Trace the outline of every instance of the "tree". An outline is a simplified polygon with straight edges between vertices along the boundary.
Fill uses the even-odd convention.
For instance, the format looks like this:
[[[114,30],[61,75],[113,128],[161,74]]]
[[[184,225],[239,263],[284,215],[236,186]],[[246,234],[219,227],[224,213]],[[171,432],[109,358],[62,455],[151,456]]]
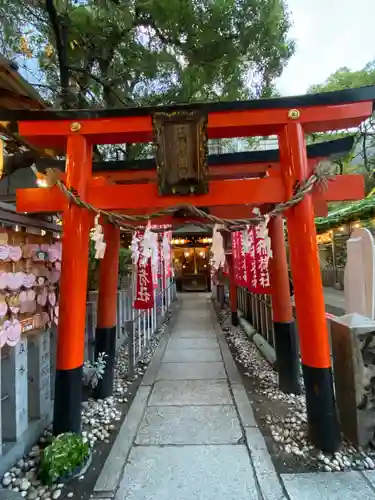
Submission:
[[[315,134],[310,137],[311,142],[342,137],[349,134],[355,134],[355,145],[353,151],[345,158],[338,162],[340,173],[358,172],[365,173],[366,191],[371,192],[375,185],[375,181],[373,176],[375,164],[375,138],[374,116],[362,124],[358,129],[338,131],[328,134]],[[370,85],[375,85],[375,60],[370,62],[362,69],[358,71],[351,71],[348,67],[341,68],[328,77],[328,79],[322,84],[313,85],[307,92],[314,93],[342,90],[348,88],[355,88]]]
[[[0,38],[0,48],[7,57],[16,57],[27,71],[34,69],[34,82],[38,85],[42,93],[53,105],[65,108],[88,107],[121,107],[269,96],[273,91],[273,83],[294,51],[294,44],[288,37],[290,19],[284,0],[134,0],[11,0],[0,0],[0,18],[3,28]],[[139,155],[144,146],[117,147],[116,154],[133,157]],[[112,150],[102,147],[101,154],[105,156]]]

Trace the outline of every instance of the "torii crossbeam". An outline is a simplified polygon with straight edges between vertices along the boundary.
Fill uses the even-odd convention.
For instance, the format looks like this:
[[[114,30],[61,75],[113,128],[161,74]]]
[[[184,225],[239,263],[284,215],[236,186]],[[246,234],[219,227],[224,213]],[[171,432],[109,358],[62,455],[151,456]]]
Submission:
[[[296,97],[162,107],[97,110],[0,111],[0,120],[8,122],[8,126],[35,147],[52,148],[66,154],[65,184],[76,191],[81,199],[101,208],[135,213],[184,203],[216,210],[237,207],[238,213],[254,206],[271,205],[291,199],[296,183],[303,183],[311,173],[306,151],[305,134],[356,127],[372,115],[375,96],[375,86],[341,91]],[[314,221],[313,195],[308,193],[300,203],[287,211],[286,215],[306,397],[310,436],[315,446],[328,451],[335,451],[341,441],[334,399],[330,353]],[[63,211],[63,246],[54,420],[54,432],[80,431],[81,376],[83,360],[89,229],[89,215],[87,210],[65,200],[57,188],[22,190],[17,193],[17,210],[24,212]],[[180,139],[193,122],[200,131],[195,140],[206,131],[209,139],[277,135],[279,143],[279,166],[267,177],[243,180],[231,179],[228,166],[226,179],[210,179],[209,168],[205,167],[203,150],[187,161],[183,153],[191,143],[188,135],[179,142],[180,153],[167,151],[170,143],[177,145],[171,137]],[[150,142],[154,140],[158,143],[158,156],[171,154],[175,170],[165,171],[157,186],[151,182],[128,185],[111,184],[111,178],[92,179],[92,149],[94,144],[108,144]],[[284,356],[279,377],[288,372],[288,349],[294,342],[294,330],[289,291],[281,217],[273,219],[270,229],[273,249],[271,280],[276,349],[279,354]],[[100,291],[97,343],[111,350],[116,315],[112,299],[116,289],[116,250],[119,240],[117,229],[108,225],[105,235],[110,248],[101,267],[106,267]],[[325,200],[338,200],[341,196],[347,199],[363,196],[363,179],[353,175],[350,179],[351,195],[345,178],[333,181],[324,196]],[[159,142],[164,133],[169,141]],[[186,122],[178,121],[182,114],[186,116]],[[188,183],[179,183],[182,178],[188,179]],[[105,294],[112,302],[106,303]]]

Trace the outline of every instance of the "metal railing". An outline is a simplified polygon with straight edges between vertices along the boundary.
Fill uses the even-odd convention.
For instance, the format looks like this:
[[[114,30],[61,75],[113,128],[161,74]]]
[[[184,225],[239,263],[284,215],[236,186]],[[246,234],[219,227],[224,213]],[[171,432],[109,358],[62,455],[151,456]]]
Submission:
[[[246,288],[238,287],[237,295],[238,303],[238,307],[244,316],[260,335],[262,335],[267,342],[273,347],[275,346],[272,312],[272,300],[270,295],[256,294],[250,293]]]
[[[129,376],[133,375],[135,367],[147,351],[149,347],[150,342],[157,331],[164,321],[169,311],[171,304],[176,298],[175,282],[171,280],[166,287],[161,289],[155,293],[154,307],[150,310],[143,311],[139,311],[132,309],[132,315],[131,324],[128,323],[127,341],[129,364]]]
[[[133,308],[134,294],[134,283],[126,289],[117,291],[117,322],[116,349],[118,349],[127,342],[128,355],[129,361],[129,372],[132,374],[136,365],[147,349],[151,339],[164,320],[170,308],[171,303],[176,299],[176,288],[174,279],[168,279],[164,289],[160,279],[159,287],[155,290],[154,306],[152,310],[138,311]],[[89,295],[86,308],[86,327],[85,358],[91,362],[94,358],[95,334],[97,315],[97,300],[98,292],[91,292]]]
[[[272,313],[272,301],[271,296],[255,294],[250,293],[247,288],[241,287],[237,287],[237,306],[246,319],[255,329],[259,334],[263,336],[272,347],[275,346]],[[229,292],[227,287],[223,285],[212,285],[212,298],[217,302],[220,307],[224,307],[229,304]]]
[[[344,290],[344,269],[340,268],[334,269],[330,268],[328,269],[321,269],[321,273],[323,286],[328,287]]]

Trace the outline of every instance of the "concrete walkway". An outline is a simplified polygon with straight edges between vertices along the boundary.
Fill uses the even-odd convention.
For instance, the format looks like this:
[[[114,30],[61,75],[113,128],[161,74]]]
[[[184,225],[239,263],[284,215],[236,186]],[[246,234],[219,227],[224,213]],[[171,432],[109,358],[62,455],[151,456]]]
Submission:
[[[230,352],[214,317],[208,294],[188,294],[180,297],[180,309],[171,334],[166,336],[156,352],[95,487],[93,497],[98,498],[114,498],[118,500],[280,500],[374,498],[375,494],[364,477],[358,473],[343,474],[343,489],[338,481],[340,474],[302,474],[279,477],[275,470],[261,433],[257,427],[251,406]],[[334,482],[335,491],[331,496],[328,481]]]

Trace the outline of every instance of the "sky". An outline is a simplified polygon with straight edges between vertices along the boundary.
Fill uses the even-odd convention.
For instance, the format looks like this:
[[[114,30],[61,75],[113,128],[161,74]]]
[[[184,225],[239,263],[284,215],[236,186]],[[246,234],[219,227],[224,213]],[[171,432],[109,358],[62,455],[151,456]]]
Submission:
[[[296,42],[296,51],[277,83],[278,90],[284,95],[296,95],[305,93],[308,87],[317,83],[323,83],[327,77],[341,67],[346,66],[353,70],[360,70],[368,62],[375,59],[375,44],[374,40],[375,22],[375,0],[286,0],[294,23],[290,35]]]

